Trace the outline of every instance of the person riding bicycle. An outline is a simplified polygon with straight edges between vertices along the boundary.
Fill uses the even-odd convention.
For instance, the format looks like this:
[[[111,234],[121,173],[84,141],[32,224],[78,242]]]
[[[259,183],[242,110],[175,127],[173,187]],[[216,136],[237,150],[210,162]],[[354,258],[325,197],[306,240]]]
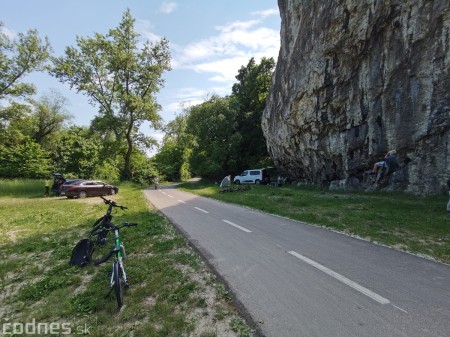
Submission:
[[[153,180],[155,187],[155,189],[158,189],[159,185],[159,179],[156,175]]]

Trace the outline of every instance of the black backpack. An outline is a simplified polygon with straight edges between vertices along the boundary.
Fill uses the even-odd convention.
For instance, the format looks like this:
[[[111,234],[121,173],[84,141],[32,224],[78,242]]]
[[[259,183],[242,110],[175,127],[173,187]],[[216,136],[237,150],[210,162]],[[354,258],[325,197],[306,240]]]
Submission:
[[[93,242],[89,239],[81,239],[76,245],[73,249],[72,252],[71,258],[69,262],[70,265],[74,265],[76,266],[83,267],[89,263],[91,262],[91,258],[94,247]]]

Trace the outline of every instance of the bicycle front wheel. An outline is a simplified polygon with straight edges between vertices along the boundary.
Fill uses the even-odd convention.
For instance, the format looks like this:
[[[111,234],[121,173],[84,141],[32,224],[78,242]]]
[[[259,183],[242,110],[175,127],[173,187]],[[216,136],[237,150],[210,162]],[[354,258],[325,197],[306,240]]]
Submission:
[[[113,280],[114,284],[113,286],[114,288],[119,309],[122,307],[123,303],[122,289],[120,281],[120,271],[119,262],[115,261],[113,264]]]
[[[95,226],[91,232],[91,239],[94,243],[94,248],[91,259],[92,259],[93,263],[97,265],[104,262],[110,258],[112,254],[112,246],[113,236],[108,229],[108,231],[101,231],[104,223],[100,222]]]

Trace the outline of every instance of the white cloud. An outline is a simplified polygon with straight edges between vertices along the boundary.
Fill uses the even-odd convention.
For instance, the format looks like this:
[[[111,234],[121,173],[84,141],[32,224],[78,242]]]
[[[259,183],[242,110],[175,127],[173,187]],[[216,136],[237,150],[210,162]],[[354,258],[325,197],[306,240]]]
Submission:
[[[211,87],[207,89],[202,89],[194,87],[186,87],[170,93],[170,97],[160,97],[161,101],[166,101],[166,103],[162,103],[163,107],[164,114],[163,119],[172,119],[169,117],[174,116],[188,108],[192,106],[198,105],[206,101],[214,94],[221,96],[230,95],[230,88],[228,84],[224,86]]]
[[[172,55],[171,65],[174,71],[182,69],[208,75],[207,83],[201,83],[209,89],[201,89],[194,87],[186,87],[170,93],[170,97],[161,97],[165,119],[175,115],[192,106],[200,104],[208,99],[213,93],[222,96],[231,94],[231,85],[237,81],[235,77],[242,66],[246,66],[252,57],[259,63],[262,57],[272,57],[276,60],[278,55],[280,43],[279,30],[271,29],[264,26],[264,19],[268,17],[279,13],[278,9],[273,9],[252,13],[253,19],[246,21],[237,21],[215,27],[216,34],[204,39],[198,40],[183,46],[171,43],[170,48]]]
[[[252,15],[260,17],[264,19],[265,18],[269,16],[275,15],[279,15],[279,13],[280,13],[278,8],[271,8],[273,9],[268,9],[266,10],[253,12]]]
[[[228,24],[215,27],[217,34],[206,39],[197,41],[185,46],[173,46],[173,68],[191,69],[198,72],[210,73],[213,75],[211,79],[217,81],[233,80],[241,66],[246,65],[252,56],[259,60],[262,56],[277,58],[279,49],[279,31],[264,27],[263,23],[263,19],[278,12],[278,9],[269,9],[269,10],[251,13],[259,18],[246,21],[236,21]]]
[[[217,82],[231,82],[235,81],[235,77],[242,65],[246,65],[251,57],[246,56],[242,56],[226,58],[204,63],[200,63],[194,66],[194,70],[198,72],[216,74],[209,79]]]
[[[238,21],[226,24],[227,25],[220,26],[216,26],[215,29],[220,31],[226,33],[234,31],[244,31],[248,30],[253,26],[257,25],[260,21],[258,20],[252,20],[248,21]]]
[[[154,26],[150,21],[146,20],[137,20],[136,23],[136,29],[143,38],[145,41],[149,41],[155,43],[159,42],[161,39],[161,37],[151,31],[154,29]]]
[[[169,14],[176,10],[177,6],[177,3],[169,1],[163,1],[163,2],[160,7],[160,10],[162,13]]]

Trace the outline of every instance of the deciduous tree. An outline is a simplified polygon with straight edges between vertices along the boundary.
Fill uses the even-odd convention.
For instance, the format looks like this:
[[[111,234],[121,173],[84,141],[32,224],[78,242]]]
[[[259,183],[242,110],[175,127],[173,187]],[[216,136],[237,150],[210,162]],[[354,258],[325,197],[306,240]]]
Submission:
[[[139,36],[134,29],[134,21],[128,9],[123,15],[122,20],[117,28],[111,30],[105,35],[97,34],[90,38],[77,37],[78,49],[74,47],[67,47],[64,56],[54,59],[54,66],[52,74],[78,91],[87,95],[91,104],[99,108],[99,114],[93,124],[96,130],[113,133],[118,141],[125,142],[123,175],[124,179],[130,179],[132,174],[130,161],[134,146],[148,145],[153,142],[139,132],[139,128],[143,122],[149,122],[154,129],[160,128],[161,118],[158,112],[160,107],[157,103],[155,95],[163,85],[162,73],[170,70],[170,55],[168,41],[164,38],[155,43],[148,41],[142,45],[139,40]]]
[[[15,97],[25,97],[35,93],[35,86],[22,82],[25,75],[37,70],[43,70],[46,61],[49,59],[52,49],[47,37],[41,39],[38,34],[37,30],[30,30],[25,34],[19,33],[16,39],[12,40],[5,32],[2,28],[4,23],[0,22],[0,99],[5,99]]]
[[[269,92],[273,70],[275,63],[273,58],[263,58],[258,65],[252,57],[245,68],[243,65],[235,78],[239,81],[232,86],[232,95],[235,99],[239,113],[237,120],[238,125],[237,128],[242,138],[239,145],[238,154],[238,164],[239,170],[246,169],[250,166],[262,166],[270,161],[267,151],[266,141],[262,131],[261,125],[262,113],[264,109],[267,96]]]

